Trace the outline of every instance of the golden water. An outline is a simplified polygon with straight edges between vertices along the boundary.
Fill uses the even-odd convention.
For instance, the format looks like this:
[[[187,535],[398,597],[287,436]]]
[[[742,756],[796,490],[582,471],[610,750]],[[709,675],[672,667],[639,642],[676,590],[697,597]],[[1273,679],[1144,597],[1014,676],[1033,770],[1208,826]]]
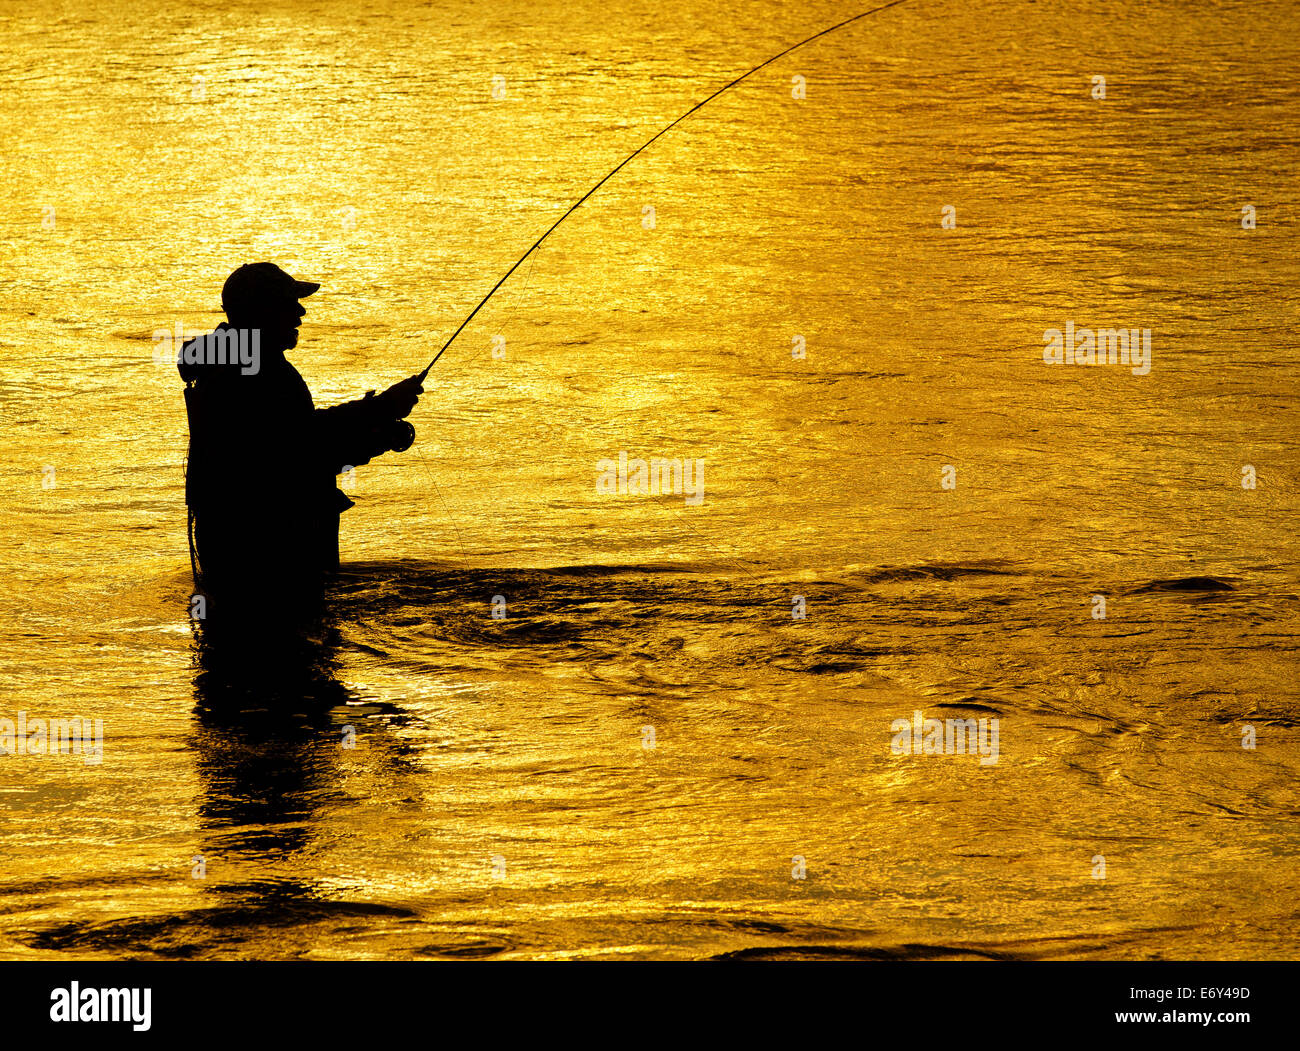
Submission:
[[[0,756],[0,956],[208,957],[703,957],[726,953],[1143,958],[1293,956],[1297,864],[1296,453],[1296,5],[913,0],[811,44],[720,97],[639,157],[569,219],[467,328],[430,376],[415,449],[357,471],[331,630],[250,684],[239,654],[200,652],[191,629],[182,483],[186,425],[176,372],[152,362],[155,329],[214,327],[222,280],[239,263],[266,258],[319,282],[294,359],[323,405],[418,371],[521,251],[611,166],[701,97],[794,41],[857,11],[841,2],[406,4],[37,3],[0,6],[0,393],[7,453],[0,467],[0,717],[103,719],[103,763],[50,754]],[[1000,718],[1000,758],[891,755],[891,722],[914,713]],[[597,494],[597,463],[620,454],[703,459],[705,501]],[[1066,325],[1152,329],[1152,370],[1043,364],[1043,332]]]

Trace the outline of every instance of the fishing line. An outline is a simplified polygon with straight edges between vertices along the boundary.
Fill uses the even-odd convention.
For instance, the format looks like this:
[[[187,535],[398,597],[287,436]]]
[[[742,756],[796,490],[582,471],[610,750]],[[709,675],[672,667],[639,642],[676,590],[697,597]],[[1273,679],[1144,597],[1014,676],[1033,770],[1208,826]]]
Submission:
[[[469,557],[463,541],[457,522],[451,514],[431,471],[418,448],[414,448],[416,453],[431,484],[434,488],[439,500],[448,519],[452,524],[457,536],[462,555],[467,561]]]
[[[749,566],[757,566],[757,563],[747,563],[737,557],[728,555],[692,526],[682,510],[678,508],[678,514],[683,516],[678,520],[684,524],[708,547],[717,555],[723,559],[731,562],[756,581],[759,579],[757,575],[749,570]]]
[[[415,452],[430,483],[433,487],[445,514],[455,530],[462,555],[468,561],[468,555],[459,526],[440,490],[432,471],[417,445],[413,441],[411,449]],[[535,256],[524,273],[521,295],[529,290],[536,260]],[[506,329],[519,312],[521,302],[517,302],[514,308],[501,324]]]

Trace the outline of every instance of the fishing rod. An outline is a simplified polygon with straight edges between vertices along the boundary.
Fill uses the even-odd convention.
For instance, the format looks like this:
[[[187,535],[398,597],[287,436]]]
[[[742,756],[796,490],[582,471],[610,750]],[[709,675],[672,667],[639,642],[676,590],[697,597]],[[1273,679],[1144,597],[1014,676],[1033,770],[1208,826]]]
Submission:
[[[892,1],[861,13],[822,30],[795,44],[731,81],[678,117],[629,155],[578,199],[505,273],[453,333],[430,363],[416,377],[420,383],[461,332],[515,271],[547,238],[563,222],[602,186],[638,155],[688,117],[720,95],[762,69],[819,38],[867,17],[906,2],[908,0],[890,0]]]

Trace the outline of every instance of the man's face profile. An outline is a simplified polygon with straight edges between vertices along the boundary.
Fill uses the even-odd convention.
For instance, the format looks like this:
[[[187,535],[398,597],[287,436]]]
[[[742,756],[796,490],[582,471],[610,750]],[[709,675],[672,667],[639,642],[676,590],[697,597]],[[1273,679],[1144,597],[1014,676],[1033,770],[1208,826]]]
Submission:
[[[269,298],[249,311],[246,316],[231,318],[231,323],[238,327],[245,327],[260,330],[262,343],[270,349],[287,350],[294,348],[298,340],[298,329],[306,310],[299,300],[287,295]]]

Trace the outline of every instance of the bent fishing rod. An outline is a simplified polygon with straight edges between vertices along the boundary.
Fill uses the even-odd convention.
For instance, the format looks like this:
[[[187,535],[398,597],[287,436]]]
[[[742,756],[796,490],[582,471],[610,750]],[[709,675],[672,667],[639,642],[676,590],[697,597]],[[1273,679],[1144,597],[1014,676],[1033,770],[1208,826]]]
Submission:
[[[759,71],[811,42],[865,18],[906,2],[907,0],[892,1],[856,15],[822,30],[791,46],[726,84],[709,96],[696,104],[661,130],[630,154],[586,192],[511,266],[453,333],[429,364],[416,377],[421,384],[433,366],[446,351],[461,332],[515,271],[537,250],[550,234],[612,177],[657,140],[711,101]]]

